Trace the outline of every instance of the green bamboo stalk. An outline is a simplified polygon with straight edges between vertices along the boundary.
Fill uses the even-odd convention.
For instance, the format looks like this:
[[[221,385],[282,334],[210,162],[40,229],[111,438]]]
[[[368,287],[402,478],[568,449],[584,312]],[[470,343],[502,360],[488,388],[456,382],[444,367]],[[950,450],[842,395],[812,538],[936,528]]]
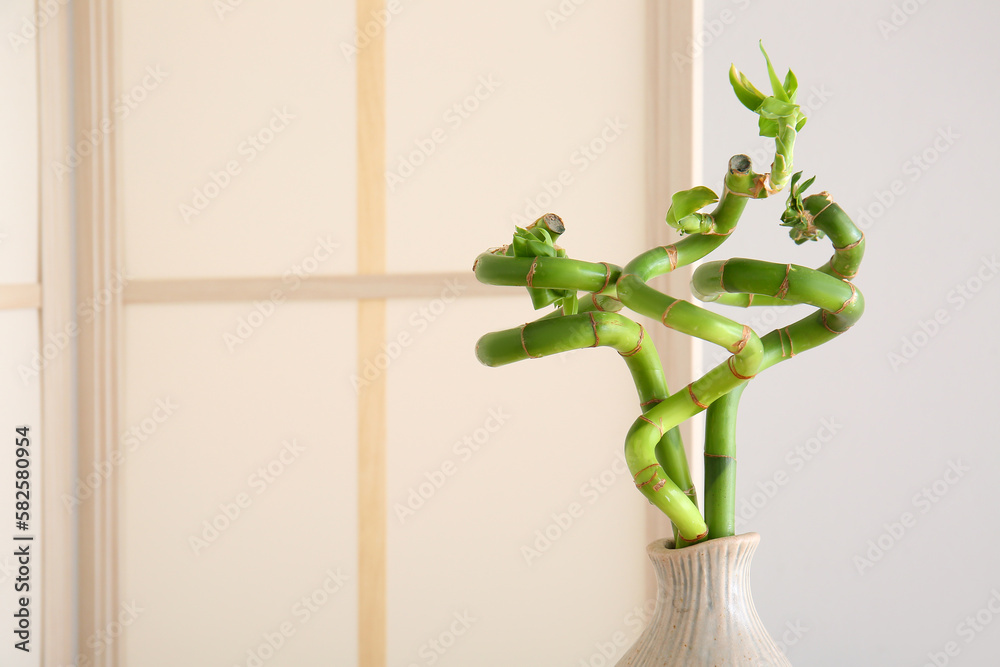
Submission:
[[[576,349],[604,346],[616,349],[626,362],[637,391],[641,409],[646,412],[668,396],[668,391],[659,357],[651,338],[646,336],[641,325],[620,314],[601,312],[590,312],[557,318],[546,317],[513,329],[489,333],[481,337],[476,347],[477,358],[485,365],[493,367]],[[656,452],[660,455],[656,461],[680,488],[691,491],[693,484],[678,429],[663,435],[663,446]]]
[[[477,359],[486,366],[494,367],[534,358],[539,358],[572,350],[603,346],[617,350],[623,357],[636,385],[640,403],[659,400],[667,395],[666,383],[660,360],[651,338],[645,336],[643,327],[623,314],[594,311],[555,318],[544,318],[512,329],[484,334],[476,345]]]
[[[572,260],[554,242],[565,230],[560,218],[549,213],[524,229],[517,228],[511,245],[479,255],[473,270],[483,283],[526,287],[536,308],[554,304],[557,310],[520,327],[482,336],[476,353],[486,365],[500,365],[584,347],[612,346],[626,361],[639,396],[641,412],[625,437],[625,457],[638,490],[673,521],[677,546],[735,533],[736,416],[740,398],[749,380],[765,369],[834,338],[854,324],[864,311],[863,296],[849,280],[857,273],[864,251],[864,236],[826,192],[803,199],[802,193],[814,179],[798,184],[802,172],[791,174],[794,143],[806,120],[795,100],[798,83],[791,70],[780,82],[762,45],[773,95],[766,96],[733,66],[729,76],[739,101],[759,115],[760,135],[775,138],[775,156],[769,174],[754,174],[749,157],[737,154],[730,161],[721,198],[704,186],[674,193],[666,222],[689,237],[642,253],[623,267]],[[689,302],[661,293],[647,284],[648,280],[699,260],[717,248],[733,233],[749,199],[766,197],[789,184],[790,196],[781,221],[796,244],[829,235],[835,254],[820,269],[737,258],[703,264],[692,275],[692,290],[700,300],[742,307],[808,303],[819,310],[793,324],[760,337],[751,328]],[[616,312],[624,307],[660,321],[665,326],[725,347],[733,355],[677,393],[669,395],[658,355],[639,324]],[[706,516],[699,514],[678,427],[683,421],[706,409]],[[711,213],[700,210],[717,201]]]
[[[708,539],[735,535],[735,498],[737,463],[736,452],[736,421],[739,401],[746,384],[742,384],[710,405],[706,412],[705,439],[705,510],[704,515],[709,528]]]
[[[593,263],[561,257],[513,257],[500,254],[504,250],[499,249],[495,252],[485,252],[479,255],[474,265],[474,273],[479,281],[488,284],[502,286],[518,286],[586,291],[601,293],[604,288],[613,284],[621,274],[621,268],[607,263]]]

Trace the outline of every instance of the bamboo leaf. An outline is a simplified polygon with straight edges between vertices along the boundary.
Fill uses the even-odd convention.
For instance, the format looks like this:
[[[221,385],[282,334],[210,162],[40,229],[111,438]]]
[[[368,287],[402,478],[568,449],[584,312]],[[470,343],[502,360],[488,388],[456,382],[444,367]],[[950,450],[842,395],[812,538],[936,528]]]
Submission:
[[[702,186],[698,186],[691,189],[677,192],[672,197],[672,202],[667,214],[667,223],[676,228],[680,220],[695,212],[699,209],[718,200],[718,196],[709,188]]]
[[[762,101],[767,96],[761,91],[752,84],[745,74],[740,73],[740,80],[744,88],[745,88],[757,97]]]
[[[799,132],[805,126],[807,121],[807,117],[803,115],[801,117],[796,124],[796,132]]]
[[[542,242],[552,246],[553,240],[551,236],[546,228],[537,227],[532,230],[533,235],[537,238]]]
[[[729,76],[731,84],[737,97],[742,104],[750,110],[756,112],[764,98],[764,95],[751,86],[748,88],[742,79],[745,79],[734,66],[736,65],[731,65]]]
[[[759,136],[774,138],[778,135],[778,125],[777,120],[766,118],[762,115],[759,120]]]
[[[783,87],[788,95],[789,101],[794,102],[798,86],[797,78],[791,69],[789,69],[784,80]]]
[[[770,59],[761,41],[759,44],[761,52],[764,54],[766,60],[768,72],[774,95],[776,97],[780,100],[786,102],[790,101],[786,92],[774,69]]]
[[[532,256],[539,257],[555,257],[556,255],[555,249],[552,246],[536,240],[527,240],[527,246],[532,254]]]
[[[513,249],[513,253],[515,257],[526,257],[531,256],[528,247],[526,239],[516,233],[512,240],[511,248]]]
[[[759,113],[762,117],[773,118],[782,118],[791,116],[795,114],[799,107],[789,102],[779,100],[775,97],[768,97],[762,102]]]

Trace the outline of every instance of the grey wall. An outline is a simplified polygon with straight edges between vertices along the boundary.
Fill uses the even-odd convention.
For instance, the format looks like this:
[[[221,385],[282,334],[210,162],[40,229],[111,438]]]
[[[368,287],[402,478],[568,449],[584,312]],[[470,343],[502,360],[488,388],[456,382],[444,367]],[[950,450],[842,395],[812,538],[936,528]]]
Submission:
[[[800,101],[812,111],[796,152],[796,167],[818,176],[814,192],[826,188],[867,233],[867,256],[856,283],[866,296],[867,313],[848,335],[762,374],[744,394],[739,425],[741,531],[759,531],[763,537],[753,577],[757,607],[776,640],[785,640],[792,664],[814,667],[853,665],[992,665],[1000,663],[1000,602],[997,401],[1000,220],[992,208],[1000,127],[997,121],[1000,5],[988,2],[877,1],[795,2],[788,0],[705,0],[705,60],[705,184],[717,189],[730,155],[769,147],[756,133],[755,117],[736,102],[726,76],[732,61],[763,89],[768,79],[756,42],[762,38],[781,73],[791,65],[801,83]],[[831,254],[828,240],[797,248],[777,224],[784,197],[752,203],[733,239],[709,259],[740,256],[817,266]],[[761,310],[748,320],[762,333],[807,313],[798,309],[791,314]],[[706,364],[719,358],[716,350],[705,347]],[[766,172],[770,156],[754,165]],[[729,310],[745,322],[749,313]]]

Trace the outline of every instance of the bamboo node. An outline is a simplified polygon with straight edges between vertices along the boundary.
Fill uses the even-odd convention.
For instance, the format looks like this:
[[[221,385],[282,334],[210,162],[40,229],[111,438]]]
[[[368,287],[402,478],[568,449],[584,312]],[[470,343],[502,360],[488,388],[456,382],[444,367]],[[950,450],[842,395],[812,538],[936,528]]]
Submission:
[[[742,334],[740,340],[735,343],[734,347],[731,351],[737,354],[741,353],[749,341],[752,334],[752,329],[747,325],[743,325]]]
[[[603,262],[599,262],[605,266],[606,272],[605,280],[603,285],[598,292],[599,293],[604,291],[608,286],[610,281],[611,273],[612,273],[610,264]]]
[[[693,383],[686,386],[690,397],[694,404],[700,408],[707,409],[708,405],[701,403],[695,395],[692,387]]]
[[[658,480],[658,474],[656,470],[654,470],[650,478],[642,483],[638,483],[638,476],[651,468],[661,468],[661,466],[657,463],[648,466],[637,472],[633,477],[635,485],[640,489],[650,483]]]
[[[594,344],[590,347],[596,347],[600,345],[600,340],[597,326],[595,316],[592,310],[589,315],[595,340]]]
[[[719,270],[719,276],[720,290],[725,293],[724,272],[725,268],[729,260],[727,259],[721,263]]]
[[[538,257],[536,256],[533,260],[525,279],[526,281],[526,286],[530,288],[532,287],[533,280],[536,269],[537,269]]]
[[[642,347],[642,343],[644,336],[644,328],[639,324],[639,336],[638,341],[636,345],[633,349],[629,351],[624,353],[620,353],[621,356],[626,358],[631,357],[641,351]]]
[[[793,347],[793,344],[790,332],[790,327],[786,327],[784,330],[788,338],[789,346],[789,353],[790,351],[789,358],[793,358],[796,354]]]
[[[857,276],[857,270],[853,273],[849,274],[844,274],[839,272],[834,266],[833,261],[836,257],[836,256],[830,261],[830,270],[839,277],[847,282]]]
[[[858,246],[865,241],[865,235],[862,230],[861,236],[858,240],[852,243],[845,246],[839,247],[834,246],[835,252],[846,252],[854,249]]]
[[[675,246],[672,244],[667,246],[662,246],[666,252],[671,272],[677,268],[678,258],[678,254]]]
[[[857,301],[857,295],[858,295],[856,286],[853,283],[847,282],[850,288],[852,293],[850,297],[846,300],[840,308],[832,313],[836,315],[842,313],[846,309],[853,303]]]
[[[539,358],[544,355],[533,355],[527,350],[524,334],[527,323],[520,326],[520,341],[523,349],[528,358]]]
[[[648,423],[657,429],[661,436],[664,434],[664,430],[662,426],[662,419],[660,420],[660,424],[655,423],[643,414],[639,416],[639,419]]]
[[[846,329],[838,331],[830,327],[827,321],[827,311],[821,311],[821,317],[823,326],[829,331],[835,334],[841,334],[845,332],[852,327],[847,327]]]
[[[665,326],[669,328],[673,328],[668,324],[666,320],[671,310],[676,304],[680,303],[681,300],[673,300],[667,307],[664,311],[661,317],[661,323]]]
[[[735,357],[731,356],[728,361],[728,365],[731,372],[736,378],[743,380],[748,380],[753,379],[756,375],[745,376],[740,374],[735,368]]]
[[[776,298],[783,299],[786,297],[789,290],[789,279],[791,264],[786,264],[786,270],[784,278],[775,296]]]

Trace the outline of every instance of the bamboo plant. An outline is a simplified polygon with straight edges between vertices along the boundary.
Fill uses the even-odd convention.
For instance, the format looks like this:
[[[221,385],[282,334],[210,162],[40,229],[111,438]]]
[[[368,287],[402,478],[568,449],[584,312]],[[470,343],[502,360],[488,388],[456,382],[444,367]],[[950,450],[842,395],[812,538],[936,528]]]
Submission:
[[[741,396],[748,383],[762,371],[844,334],[861,316],[864,306],[862,294],[852,282],[864,254],[864,235],[826,191],[807,196],[803,193],[815,179],[801,180],[801,172],[792,173],[794,143],[807,120],[796,103],[797,81],[791,69],[781,81],[762,46],[773,94],[765,95],[733,66],[729,78],[738,100],[759,117],[759,135],[774,138],[775,150],[770,173],[755,173],[747,155],[735,155],[729,162],[721,196],[703,186],[674,193],[665,221],[682,235],[679,241],[647,250],[623,266],[571,259],[556,242],[565,231],[564,222],[552,212],[516,231],[510,244],[480,254],[473,267],[478,281],[493,285],[526,287],[534,309],[555,308],[538,320],[482,336],[475,347],[478,360],[491,367],[589,347],[611,347],[621,354],[638,392],[639,413],[625,437],[625,458],[638,491],[672,520],[676,548],[735,534],[736,416]],[[650,287],[649,280],[705,258],[730,238],[750,200],[770,197],[788,187],[788,196],[781,222],[796,245],[828,237],[835,252],[819,269],[740,258],[704,262],[694,270],[690,288],[697,300],[739,307],[809,304],[818,310],[792,324],[760,335],[747,325]],[[664,326],[721,346],[731,353],[727,360],[673,394],[666,385],[660,358],[642,323],[620,311],[627,308]],[[679,429],[679,424],[705,410],[704,515],[700,512]]]

